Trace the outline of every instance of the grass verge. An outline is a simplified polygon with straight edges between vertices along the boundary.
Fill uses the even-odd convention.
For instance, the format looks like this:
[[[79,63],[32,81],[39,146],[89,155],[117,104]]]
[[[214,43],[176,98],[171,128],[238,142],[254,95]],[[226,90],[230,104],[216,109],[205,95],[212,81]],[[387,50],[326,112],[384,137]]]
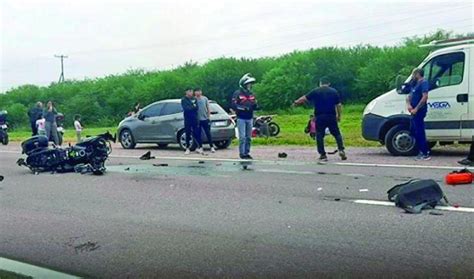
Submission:
[[[292,145],[315,146],[315,141],[303,132],[309,119],[309,115],[313,113],[312,109],[304,108],[299,108],[286,111],[280,111],[275,113],[274,121],[278,123],[281,128],[281,132],[277,137],[263,138],[257,138],[252,141],[256,145]],[[362,113],[365,106],[359,105],[347,105],[344,108],[340,126],[346,146],[359,147],[363,147],[378,146],[379,144],[375,142],[370,142],[363,139],[361,135],[361,129]],[[85,128],[82,136],[99,134],[108,131],[115,133],[117,127],[103,127],[99,128]],[[22,141],[26,139],[30,136],[31,132],[25,129],[10,132],[10,139],[13,141]],[[75,133],[73,129],[68,128],[65,134],[65,142],[75,142]],[[332,136],[326,136],[326,142],[330,145],[336,145]]]

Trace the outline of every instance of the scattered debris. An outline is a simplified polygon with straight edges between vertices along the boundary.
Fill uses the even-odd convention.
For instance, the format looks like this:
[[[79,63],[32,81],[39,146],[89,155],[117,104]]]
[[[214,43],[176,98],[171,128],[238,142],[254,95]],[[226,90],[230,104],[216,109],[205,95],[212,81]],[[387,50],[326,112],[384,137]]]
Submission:
[[[342,199],[338,198],[335,198],[334,201],[340,201]]]
[[[206,163],[204,162],[206,161],[200,161],[197,163],[202,164]]]
[[[281,158],[287,158],[288,156],[288,154],[284,152],[280,153],[278,153],[278,157]]]
[[[359,192],[367,192],[370,190],[366,189],[359,189]]]
[[[446,184],[454,186],[456,185],[465,184],[471,184],[473,181],[473,173],[471,172],[467,169],[462,169],[462,170],[450,172],[450,173],[446,175],[445,180]]]
[[[279,204],[283,204],[282,203],[281,199],[280,201],[278,201]]]
[[[123,170],[128,171],[130,170],[130,167],[128,167]]]
[[[0,175],[0,182],[4,180],[4,176]]]
[[[405,183],[396,185],[387,191],[389,201],[394,202],[397,207],[404,209],[407,213],[418,214],[424,209],[433,208],[440,203],[443,198],[448,205],[449,203],[440,186],[433,180],[427,179],[425,180],[411,180]]]
[[[338,150],[334,150],[336,151],[328,152],[327,153],[327,154],[332,155],[336,154],[337,152],[338,154]]]
[[[458,208],[461,206],[458,204],[453,204],[453,207]]]
[[[146,160],[155,159],[155,157],[153,156],[151,156],[151,151],[149,151],[147,152],[140,157],[140,160]]]
[[[323,189],[324,188],[321,187],[317,188],[317,191],[322,191]]]
[[[289,224],[288,226],[289,230],[291,227]]]
[[[216,166],[221,166],[223,164],[221,163],[216,163]]]
[[[100,245],[97,244],[97,242],[86,241],[88,242],[74,246],[75,251],[76,253],[83,252],[88,252],[96,250],[100,248]]]
[[[443,213],[431,211],[428,213],[431,215],[439,216],[443,215]]]
[[[160,163],[158,164],[153,164],[153,166],[158,167],[166,167],[169,165],[166,163]]]
[[[349,190],[349,187],[346,187],[346,190]]]

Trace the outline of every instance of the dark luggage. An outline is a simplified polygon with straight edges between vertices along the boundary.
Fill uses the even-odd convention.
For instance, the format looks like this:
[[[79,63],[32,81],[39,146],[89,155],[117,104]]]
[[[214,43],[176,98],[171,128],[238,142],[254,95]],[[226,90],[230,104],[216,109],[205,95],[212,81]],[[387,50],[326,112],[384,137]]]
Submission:
[[[433,208],[440,203],[441,199],[445,199],[446,203],[448,202],[440,186],[433,180],[430,179],[426,180],[411,180],[405,183],[397,185],[387,191],[389,201],[395,202],[396,206],[401,208],[408,212],[417,214],[421,212],[422,209]]]
[[[21,143],[22,149],[22,153],[25,154],[29,155],[35,151],[49,147],[48,146],[48,138],[45,136],[34,136],[30,138]]]

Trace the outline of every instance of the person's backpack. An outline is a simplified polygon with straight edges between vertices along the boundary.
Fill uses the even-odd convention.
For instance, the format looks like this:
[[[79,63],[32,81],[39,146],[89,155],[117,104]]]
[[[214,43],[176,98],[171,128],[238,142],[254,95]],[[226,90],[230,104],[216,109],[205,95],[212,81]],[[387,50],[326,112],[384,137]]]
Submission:
[[[426,180],[411,180],[405,183],[397,185],[387,191],[389,201],[395,202],[396,206],[401,208],[408,212],[417,214],[421,212],[422,209],[433,208],[440,203],[441,199],[445,198],[446,204],[448,202],[439,184],[429,178]]]

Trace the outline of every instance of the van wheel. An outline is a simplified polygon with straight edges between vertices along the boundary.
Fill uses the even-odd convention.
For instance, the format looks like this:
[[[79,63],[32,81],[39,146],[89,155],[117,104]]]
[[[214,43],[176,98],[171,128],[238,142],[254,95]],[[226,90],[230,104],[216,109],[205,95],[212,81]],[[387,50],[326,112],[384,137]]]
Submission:
[[[415,155],[416,151],[416,143],[414,137],[412,137],[410,132],[407,126],[401,125],[396,125],[390,129],[387,133],[385,137],[385,144],[387,149],[392,155],[397,156],[411,156]]]
[[[121,144],[124,149],[134,149],[136,145],[132,134],[130,130],[129,129],[125,129],[121,131],[119,139]]]

